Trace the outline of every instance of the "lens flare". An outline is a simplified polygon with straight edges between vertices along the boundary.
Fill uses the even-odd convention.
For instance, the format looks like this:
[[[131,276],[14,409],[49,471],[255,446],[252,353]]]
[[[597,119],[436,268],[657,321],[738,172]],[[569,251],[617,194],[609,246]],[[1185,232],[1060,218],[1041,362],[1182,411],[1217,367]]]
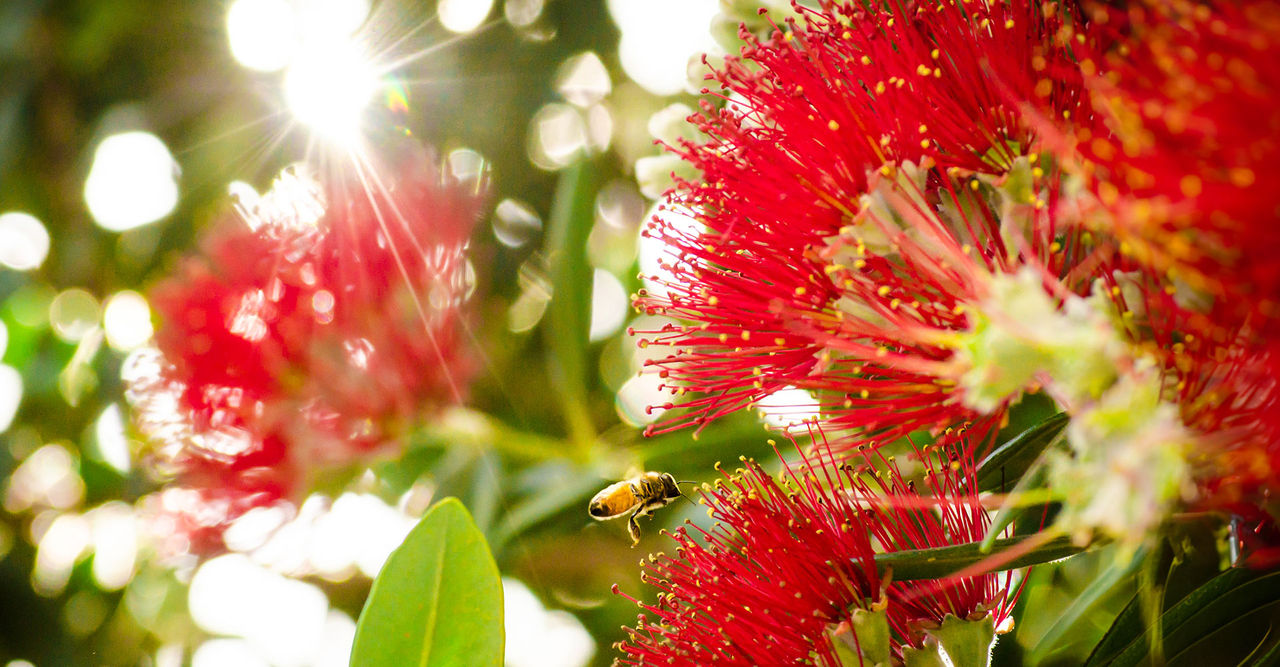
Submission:
[[[305,50],[286,71],[284,89],[286,103],[297,119],[325,139],[339,145],[348,147],[359,143],[364,113],[380,85],[379,74],[358,44],[349,41],[316,45]]]

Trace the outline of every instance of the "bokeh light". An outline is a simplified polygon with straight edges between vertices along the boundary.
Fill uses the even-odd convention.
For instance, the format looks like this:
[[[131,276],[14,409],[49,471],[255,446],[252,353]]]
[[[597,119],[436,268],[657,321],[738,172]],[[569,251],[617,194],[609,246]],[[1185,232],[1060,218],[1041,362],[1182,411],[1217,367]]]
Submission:
[[[4,497],[3,506],[6,511],[12,514],[40,508],[67,509],[78,504],[84,497],[84,484],[77,472],[78,460],[64,445],[54,443],[42,446],[26,458],[12,473]]]
[[[505,199],[496,206],[492,225],[494,237],[505,246],[512,248],[521,247],[533,239],[541,232],[542,222],[536,211],[529,205],[521,201],[512,199]]]
[[[277,71],[285,67],[293,57],[296,46],[296,16],[292,4],[286,0],[235,0],[227,11],[227,31],[232,55],[242,65],[248,68],[265,72]]]
[[[601,101],[611,92],[612,84],[607,69],[597,54],[589,51],[567,59],[559,68],[556,78],[556,89],[565,100],[576,106],[584,108],[589,107]]]
[[[270,664],[310,664],[324,651],[336,651],[345,658],[351,646],[337,647],[326,644],[326,631],[333,629],[328,600],[320,587],[280,575],[254,562],[243,554],[230,554],[206,561],[196,571],[191,580],[188,602],[193,620],[203,629],[211,634],[242,638]]]
[[[107,342],[113,348],[119,351],[128,352],[148,342],[154,333],[150,309],[144,297],[139,293],[129,290],[124,290],[113,295],[107,300],[103,313],[103,325]]]
[[[25,271],[39,268],[47,257],[50,247],[50,237],[42,222],[30,214],[19,212],[8,212],[0,215],[0,265],[16,270]]]
[[[579,621],[570,613],[560,610],[547,610],[533,593],[520,580],[503,577],[504,623],[506,634],[505,661],[506,667],[579,667],[588,664],[595,652],[595,642]]]
[[[23,391],[23,383],[21,375],[18,370],[8,365],[0,364],[0,433],[7,431],[11,425],[21,402]]]
[[[523,28],[533,25],[541,15],[544,7],[544,0],[505,0],[504,5],[504,16],[513,27]]]
[[[636,375],[627,380],[617,392],[615,403],[617,413],[624,422],[634,426],[642,426],[655,422],[666,410],[659,407],[665,401],[671,400],[671,394],[662,389],[663,380],[655,373],[645,373]]]
[[[120,501],[110,501],[90,511],[87,516],[91,524],[93,552],[92,574],[99,588],[106,591],[120,590],[132,580],[138,562],[138,534],[137,521],[130,506]]]
[[[589,140],[587,124],[580,111],[571,105],[560,103],[552,103],[544,106],[536,113],[530,123],[529,142],[528,152],[531,161],[540,168],[548,170],[561,169],[573,163],[584,153]]]
[[[111,404],[105,408],[96,421],[94,428],[96,453],[99,459],[121,473],[127,473],[131,467],[130,445],[126,433],[123,414],[118,404]]]
[[[447,156],[447,161],[451,175],[460,182],[474,185],[478,189],[482,187],[488,177],[490,168],[488,160],[479,152],[473,149],[461,146],[450,151]]]
[[[621,328],[630,310],[628,295],[620,281],[610,272],[600,269],[595,269],[593,275],[592,301],[589,338],[593,342],[602,340],[611,336]]]
[[[155,134],[139,131],[130,131],[109,136],[102,140],[96,149],[84,190],[85,201],[95,222],[106,230],[120,232],[160,220],[172,212],[178,201],[177,164],[166,145]]]
[[[102,312],[99,302],[91,293],[79,288],[72,288],[59,293],[53,300],[49,308],[49,320],[57,336],[66,342],[77,342],[98,325]]]
[[[686,88],[688,60],[696,54],[713,51],[717,48],[709,30],[710,22],[719,10],[718,0],[648,0],[644,2],[629,0],[608,0],[609,9],[622,34],[619,43],[619,55],[623,69],[637,83],[650,92],[659,95],[671,95]]]
[[[493,0],[440,0],[437,7],[439,19],[444,28],[455,33],[462,34],[471,32],[479,28],[492,9]]]
[[[814,420],[820,417],[820,405],[814,395],[808,391],[794,387],[785,387],[757,401],[755,406],[762,420],[768,425],[775,428],[790,429]]]
[[[92,525],[86,517],[73,513],[58,515],[39,538],[35,563],[32,573],[32,587],[38,593],[50,597],[60,594],[66,586],[75,565],[88,552],[92,538]]]
[[[655,218],[662,220],[671,233],[691,236],[701,234],[704,226],[685,209],[669,204],[651,207],[642,224],[638,242],[638,261],[645,288],[650,294],[659,295],[669,294],[666,282],[678,280],[671,267],[682,262],[687,263],[689,260],[678,257],[660,234],[644,234],[643,229]]]
[[[263,658],[259,654],[250,643],[241,639],[227,638],[208,639],[197,647],[191,658],[191,667],[270,667],[269,663]]]

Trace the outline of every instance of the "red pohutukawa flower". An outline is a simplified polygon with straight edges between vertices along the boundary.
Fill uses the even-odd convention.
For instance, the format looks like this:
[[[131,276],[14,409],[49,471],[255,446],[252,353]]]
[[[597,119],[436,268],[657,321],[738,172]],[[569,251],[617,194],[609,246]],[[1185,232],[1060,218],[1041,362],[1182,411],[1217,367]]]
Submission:
[[[1228,324],[1237,326],[1249,317],[1275,320],[1280,313],[1280,270],[1269,249],[1280,243],[1280,217],[1274,187],[1280,180],[1280,63],[1273,55],[1280,46],[1280,12],[1272,1],[1190,3],[1170,0],[1144,0],[1122,10],[1098,4],[1093,11],[1098,32],[1110,35],[1085,63],[1091,99],[1108,132],[1089,132],[1079,137],[1093,188],[1112,215],[1104,219],[1105,229],[1127,244],[1126,253],[1195,289],[1219,297],[1216,316],[1234,315]]]
[[[248,508],[305,494],[317,477],[398,449],[413,422],[461,398],[471,366],[460,336],[460,309],[469,289],[464,249],[481,204],[473,186],[456,183],[422,157],[389,174],[364,171],[339,177],[323,185],[287,172],[265,196],[241,199],[242,220],[214,232],[200,256],[186,260],[176,275],[155,287],[150,298],[161,318],[155,348],[135,354],[124,370],[138,425],[153,443],[153,464],[178,484],[227,501],[221,519],[206,512],[180,512],[222,525]]]
[[[973,489],[973,471],[966,459],[935,461],[941,449],[924,454],[923,491],[905,479],[895,462],[869,453],[858,467],[834,464],[831,456],[806,458],[798,468],[789,466],[779,482],[753,461],[702,492],[716,525],[709,530],[684,526],[671,535],[678,545],[675,556],[661,554],[648,560],[643,578],[659,591],[655,604],[640,603],[654,618],[641,617],[628,640],[619,644],[625,664],[724,665],[803,664],[842,665],[838,653],[868,649],[873,637],[856,635],[866,622],[859,612],[886,613],[891,652],[897,657],[930,641],[925,634],[951,616],[972,621],[987,620],[999,628],[1008,619],[1017,593],[1011,592],[1012,574],[986,574],[955,580],[892,582],[892,573],[880,574],[873,559],[877,552],[933,547],[981,539],[990,523]]]
[[[645,334],[645,344],[675,347],[674,355],[650,363],[683,398],[686,415],[650,428],[651,432],[698,423],[744,407],[789,386],[818,392],[828,434],[857,427],[861,442],[889,440],[919,429],[938,430],[971,421],[976,432],[991,432],[999,423],[1005,402],[963,401],[944,335],[969,327],[968,305],[985,298],[988,276],[1030,269],[1061,294],[1087,292],[1088,277],[1072,270],[1088,252],[1074,230],[1055,224],[1060,195],[1057,168],[1033,153],[1037,140],[1031,124],[1023,122],[1024,106],[1049,109],[1057,117],[1083,112],[1080,76],[1068,51],[1074,22],[1030,2],[894,3],[826,2],[764,43],[745,33],[744,52],[713,75],[728,102],[723,110],[707,105],[692,119],[708,140],[672,148],[702,173],[695,181],[679,181],[666,206],[696,219],[698,230],[659,214],[644,234],[662,239],[669,249],[662,276],[645,276],[651,287],[635,300],[639,310],[681,321]]]
[[[1280,364],[1280,266],[1272,255],[1280,240],[1280,98],[1280,12],[1271,1],[1186,3],[1167,0],[1146,0],[1120,10],[1100,4],[1092,9],[1095,27],[1108,38],[1084,62],[1092,102],[1106,131],[1077,131],[1086,178],[1105,213],[1089,219],[1122,242],[1119,268],[1146,273],[1146,314],[1155,344],[1152,350],[1170,371],[1186,424],[1203,434],[1212,453],[1201,477],[1209,479],[1209,501],[1227,504],[1256,495],[1260,487],[1276,493],[1276,474],[1280,466],[1280,389],[1275,380]]]

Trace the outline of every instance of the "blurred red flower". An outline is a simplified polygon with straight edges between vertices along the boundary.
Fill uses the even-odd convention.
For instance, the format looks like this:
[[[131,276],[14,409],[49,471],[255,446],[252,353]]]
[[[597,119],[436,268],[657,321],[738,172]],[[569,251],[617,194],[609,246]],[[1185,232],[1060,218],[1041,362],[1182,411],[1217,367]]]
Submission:
[[[151,467],[202,497],[225,499],[220,521],[204,521],[200,529],[214,531],[251,507],[299,497],[329,477],[341,477],[350,466],[398,451],[413,424],[462,397],[471,366],[462,337],[461,309],[471,287],[464,252],[481,203],[474,184],[457,183],[423,157],[407,161],[392,173],[361,169],[321,184],[289,171],[264,195],[247,194],[240,202],[242,219],[221,227],[206,241],[202,255],[184,260],[176,275],[158,284],[149,296],[162,321],[156,336],[156,348],[136,353],[124,369],[139,429],[152,441]]]
[[[1100,127],[1075,131],[1074,139],[1085,159],[1081,168],[1102,212],[1086,219],[1119,242],[1114,268],[1142,275],[1141,309],[1153,343],[1149,349],[1171,373],[1171,394],[1180,402],[1184,422],[1203,435],[1201,473],[1207,503],[1222,506],[1255,501],[1277,491],[1276,474],[1280,467],[1280,303],[1280,266],[1272,255],[1280,239],[1280,79],[1280,12],[1271,1],[1186,3],[1170,0],[1146,0],[1118,8],[1099,3],[1089,10],[1095,32],[1103,36],[1081,62]]]

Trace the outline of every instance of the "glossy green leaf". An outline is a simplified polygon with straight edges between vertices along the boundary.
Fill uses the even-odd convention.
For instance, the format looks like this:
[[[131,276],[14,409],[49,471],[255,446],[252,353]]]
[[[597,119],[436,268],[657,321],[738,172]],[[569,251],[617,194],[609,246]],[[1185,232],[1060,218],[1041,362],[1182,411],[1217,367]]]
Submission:
[[[449,498],[432,507],[391,555],[376,579],[358,623],[350,664],[362,667],[379,667],[467,665],[502,665],[504,651],[503,604],[500,575],[490,551],[468,512],[457,499]]]
[[[1011,559],[998,558],[1001,554],[1009,549],[1021,546],[1024,541],[1038,537],[1034,535],[1029,537],[1015,537],[996,540],[991,551],[983,551],[981,542],[972,542],[958,545],[880,554],[875,559],[879,571],[883,572],[892,567],[893,581],[933,579],[948,576],[988,560],[993,564],[989,571],[1003,571],[1056,560],[1079,553],[1085,549],[1074,544],[1065,536],[1055,537]]]
[[[1069,421],[1069,417],[1064,413],[1059,413],[1048,418],[1014,437],[994,450],[980,462],[977,472],[977,482],[979,491],[994,491],[1001,492],[1015,485],[1032,466],[1041,455],[1059,436]]]
[[[1280,572],[1264,572],[1232,567],[1186,596],[1161,616],[1164,656],[1171,660],[1195,644],[1248,615],[1280,602]],[[1090,657],[1087,665],[1140,665],[1148,662],[1150,642],[1135,600],[1120,616]]]
[[[594,220],[595,183],[593,165],[581,162],[561,172],[550,217],[546,253],[552,296],[543,325],[545,340],[548,350],[549,377],[560,395],[570,436],[580,452],[585,452],[596,436],[587,407],[587,387],[589,336],[593,274],[586,255],[587,239]]]

